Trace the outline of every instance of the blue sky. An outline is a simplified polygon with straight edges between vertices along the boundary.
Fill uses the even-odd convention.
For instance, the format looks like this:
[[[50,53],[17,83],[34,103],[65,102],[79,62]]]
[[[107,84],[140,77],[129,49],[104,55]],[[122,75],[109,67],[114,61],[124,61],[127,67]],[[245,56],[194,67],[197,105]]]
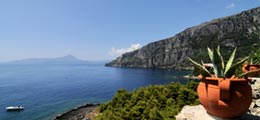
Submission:
[[[51,58],[70,54],[85,60],[110,60],[115,58],[122,53],[158,40],[173,36],[187,28],[213,19],[229,15],[260,6],[260,0],[171,0],[85,0],[0,0],[0,61],[8,61],[29,58]]]

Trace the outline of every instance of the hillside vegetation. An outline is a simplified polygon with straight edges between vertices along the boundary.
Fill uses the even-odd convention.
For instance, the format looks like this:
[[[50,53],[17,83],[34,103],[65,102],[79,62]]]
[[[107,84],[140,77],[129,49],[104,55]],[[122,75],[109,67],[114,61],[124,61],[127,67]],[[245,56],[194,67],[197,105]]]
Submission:
[[[241,13],[217,19],[207,22],[201,24],[187,29],[179,33],[172,37],[154,42],[147,45],[135,51],[124,54],[111,62],[106,64],[106,66],[127,67],[159,68],[185,68],[190,66],[190,64],[186,58],[191,55],[195,60],[202,60],[206,63],[208,60],[206,47],[217,47],[218,45],[222,48],[224,57],[225,59],[236,46],[237,48],[237,57],[240,58],[247,56],[251,50],[254,50],[260,47],[260,7],[258,7],[253,9],[241,12]]]
[[[175,115],[178,114],[184,105],[195,105],[199,104],[198,96],[197,95],[196,90],[198,83],[194,82],[190,82],[185,85],[181,85],[180,83],[173,83],[166,85],[157,85],[145,87],[139,89],[132,92],[129,92],[125,90],[119,90],[116,94],[112,99],[112,100],[100,106],[99,110],[101,114],[95,119],[100,120],[138,120],[136,119],[150,120],[175,119]]]

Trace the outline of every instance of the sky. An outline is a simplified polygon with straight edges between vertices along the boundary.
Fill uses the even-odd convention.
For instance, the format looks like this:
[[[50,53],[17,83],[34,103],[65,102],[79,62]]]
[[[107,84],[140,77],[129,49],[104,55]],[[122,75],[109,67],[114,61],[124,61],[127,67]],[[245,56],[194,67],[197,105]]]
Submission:
[[[51,58],[68,55],[72,55],[80,59],[93,61],[100,60],[112,60],[126,52],[137,49],[149,43],[173,36],[187,28],[218,18],[234,14],[253,8],[260,6],[260,0],[0,0],[0,61],[9,61],[30,58]]]

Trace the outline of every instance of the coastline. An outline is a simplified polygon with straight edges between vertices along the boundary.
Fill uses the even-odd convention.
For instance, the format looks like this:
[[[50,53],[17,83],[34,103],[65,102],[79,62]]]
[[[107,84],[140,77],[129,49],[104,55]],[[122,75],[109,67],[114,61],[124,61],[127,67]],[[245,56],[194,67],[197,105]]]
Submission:
[[[76,108],[70,110],[66,112],[59,114],[52,119],[53,120],[93,120],[94,116],[96,116],[97,112],[97,107],[101,104],[87,104],[80,106]]]
[[[190,75],[186,75],[181,77],[189,80],[198,80],[200,79],[196,76]]]

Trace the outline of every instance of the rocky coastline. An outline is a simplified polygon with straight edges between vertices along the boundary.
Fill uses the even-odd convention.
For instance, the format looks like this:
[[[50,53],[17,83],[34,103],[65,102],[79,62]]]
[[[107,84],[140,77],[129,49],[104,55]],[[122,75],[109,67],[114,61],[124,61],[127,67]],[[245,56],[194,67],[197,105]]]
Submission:
[[[223,53],[224,57],[230,54],[230,52],[227,52],[233,50],[237,45],[237,58],[242,58],[249,54],[251,51],[260,47],[259,41],[260,39],[260,6],[234,15],[212,20],[189,28],[171,37],[153,42],[146,45],[141,48],[134,51],[130,52],[124,54],[112,61],[106,64],[106,66],[118,67],[139,68],[150,68],[177,69],[184,68],[190,66],[190,64],[186,58],[190,56],[198,60],[202,59],[204,62],[208,62],[208,55],[206,52],[208,47],[215,47],[218,45],[226,51],[228,51]]]
[[[52,119],[53,120],[93,120],[94,117],[98,114],[97,111],[97,106],[98,108],[99,104],[86,104],[84,105],[83,105],[79,107],[75,108],[61,114],[59,114]]]
[[[98,115],[99,114],[97,108],[100,105],[98,104],[85,104],[85,105],[75,108],[66,112],[62,114],[57,115],[53,120],[94,120],[94,117]],[[251,84],[250,82],[252,89],[252,94],[253,92],[252,99],[253,97],[252,103],[247,113],[239,118],[233,119],[227,119],[230,120],[259,120],[260,118],[260,79],[252,79]],[[221,120],[223,119],[213,116],[209,115],[201,105],[196,105],[198,106],[184,106],[182,110],[176,117],[177,120],[198,120],[202,119],[215,120]]]

